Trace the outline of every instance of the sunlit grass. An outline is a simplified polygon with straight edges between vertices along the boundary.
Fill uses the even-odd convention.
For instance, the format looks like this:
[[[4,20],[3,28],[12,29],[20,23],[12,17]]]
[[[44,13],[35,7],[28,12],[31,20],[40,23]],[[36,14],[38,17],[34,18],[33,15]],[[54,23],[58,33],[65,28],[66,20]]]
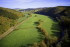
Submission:
[[[42,40],[40,39],[42,34],[39,33],[41,32],[37,32],[39,31],[35,28],[36,26],[34,23],[40,20],[43,21],[41,23],[41,27],[45,29],[47,33],[48,32],[50,34],[52,34],[52,29],[51,31],[52,24],[55,22],[47,16],[36,14],[32,14],[32,17],[31,17],[24,22],[19,26],[15,29],[17,30],[15,30],[4,38],[5,39],[0,40],[0,46],[3,47],[18,47],[22,45],[25,46],[23,45],[31,44],[36,42],[40,42]],[[21,18],[20,21],[22,20]],[[36,15],[38,16],[35,16]]]

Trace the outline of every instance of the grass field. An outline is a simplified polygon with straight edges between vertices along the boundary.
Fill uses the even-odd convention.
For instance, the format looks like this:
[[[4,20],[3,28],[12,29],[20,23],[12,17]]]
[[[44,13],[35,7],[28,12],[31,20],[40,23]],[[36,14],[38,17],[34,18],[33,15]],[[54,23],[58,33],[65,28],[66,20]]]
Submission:
[[[1,40],[0,41],[0,47],[17,47],[24,46],[30,44],[32,44],[36,42],[39,42],[43,39],[39,39],[42,38],[43,35],[39,32],[38,31],[35,27],[37,26],[34,24],[34,23],[40,20],[44,22],[41,23],[41,27],[43,27],[46,31],[47,32],[51,35],[52,33],[53,35],[52,30],[51,28],[53,23],[56,23],[54,21],[47,16],[37,14],[33,14],[31,15],[33,16],[28,19],[14,30],[14,31]]]

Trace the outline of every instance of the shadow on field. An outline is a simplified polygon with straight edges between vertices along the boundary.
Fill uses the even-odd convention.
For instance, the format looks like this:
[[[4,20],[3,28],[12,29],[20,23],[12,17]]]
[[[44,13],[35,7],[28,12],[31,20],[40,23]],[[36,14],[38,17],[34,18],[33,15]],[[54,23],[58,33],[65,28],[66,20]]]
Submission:
[[[60,29],[58,23],[53,23],[51,29],[52,30],[52,34],[50,35],[58,37],[60,36]]]
[[[35,26],[39,26],[41,24],[38,22],[39,21],[35,22],[34,23]]]
[[[36,27],[37,31],[38,29],[39,35],[38,39],[41,39],[37,42],[39,42],[43,40],[44,40],[45,37],[42,31],[39,27]]]

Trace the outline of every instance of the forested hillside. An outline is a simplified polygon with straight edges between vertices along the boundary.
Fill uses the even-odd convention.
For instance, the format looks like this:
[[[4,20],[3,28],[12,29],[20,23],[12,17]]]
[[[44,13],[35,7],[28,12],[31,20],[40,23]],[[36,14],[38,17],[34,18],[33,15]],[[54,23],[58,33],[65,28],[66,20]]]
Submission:
[[[17,22],[16,20],[19,18],[24,16],[22,13],[11,9],[5,8],[0,7],[0,34],[4,33],[6,31],[11,27],[15,25]]]
[[[65,47],[69,45],[70,41],[70,34],[69,36],[70,32],[70,6],[57,6],[59,7],[46,8],[36,12],[34,13],[45,15],[47,15],[55,21],[59,22],[59,23],[61,34],[57,43],[52,45],[54,46],[52,47],[56,46],[57,47]]]
[[[42,14],[43,15],[47,15],[54,18],[59,17],[62,15],[63,16],[65,16],[70,15],[69,12],[70,14],[70,7],[68,6],[57,6],[59,7],[54,7],[44,8],[34,13]]]

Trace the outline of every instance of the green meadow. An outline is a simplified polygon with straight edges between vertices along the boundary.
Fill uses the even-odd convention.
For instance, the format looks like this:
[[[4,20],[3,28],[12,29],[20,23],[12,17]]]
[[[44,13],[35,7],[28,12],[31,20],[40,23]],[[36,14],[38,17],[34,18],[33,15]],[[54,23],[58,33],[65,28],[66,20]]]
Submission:
[[[40,19],[42,22],[41,23],[41,27],[46,30],[46,32],[48,32],[49,35],[52,35],[53,33],[52,31],[54,31],[53,29],[51,29],[52,28],[53,24],[57,24],[57,22],[54,22],[51,18],[48,17],[48,16],[45,16],[46,15],[32,14],[32,17],[29,17],[30,18],[25,20],[25,21],[12,32],[4,38],[2,40],[0,40],[0,47],[21,47],[21,46],[26,46],[30,44],[33,44],[33,43],[38,43],[43,40],[44,38],[43,38],[43,34],[41,34],[41,32],[40,32],[36,28],[35,22],[39,21]],[[19,20],[22,21],[22,19]],[[55,31],[56,32],[56,31]],[[42,38],[42,39],[41,39]]]

